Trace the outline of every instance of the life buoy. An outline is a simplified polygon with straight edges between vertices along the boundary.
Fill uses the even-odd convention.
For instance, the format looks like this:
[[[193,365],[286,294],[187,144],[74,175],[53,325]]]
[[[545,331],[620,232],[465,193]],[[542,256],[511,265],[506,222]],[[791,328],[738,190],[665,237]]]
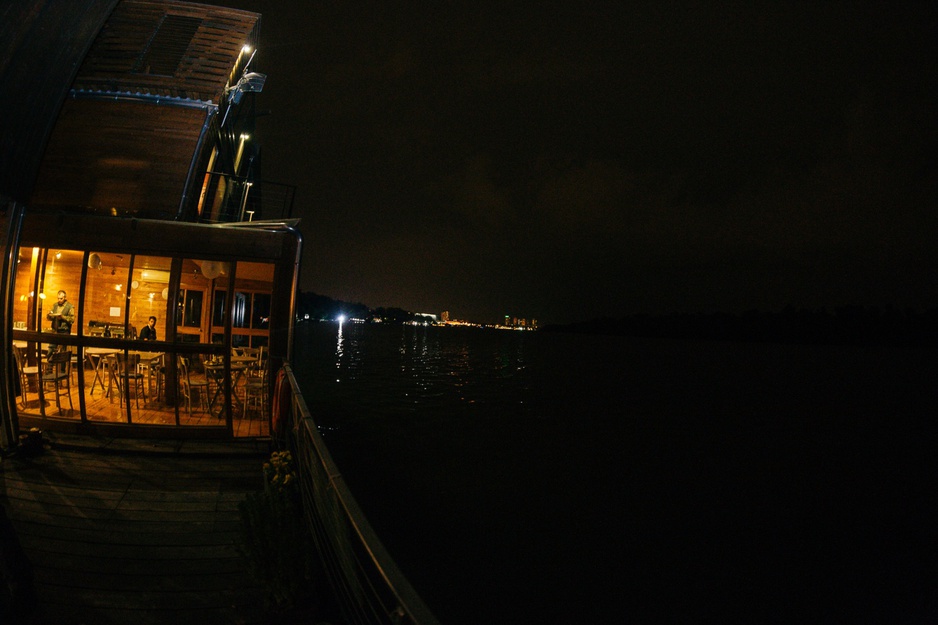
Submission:
[[[281,368],[278,372],[276,380],[271,410],[271,424],[272,432],[278,437],[282,435],[291,401],[290,386],[286,378],[285,370]]]

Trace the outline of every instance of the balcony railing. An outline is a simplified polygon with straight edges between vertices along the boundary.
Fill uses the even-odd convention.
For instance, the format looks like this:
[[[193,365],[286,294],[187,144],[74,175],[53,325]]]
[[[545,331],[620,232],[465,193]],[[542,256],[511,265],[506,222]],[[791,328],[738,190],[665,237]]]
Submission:
[[[200,222],[207,223],[234,222],[262,220],[282,220],[291,219],[296,186],[266,181],[254,181],[243,178],[215,172],[208,172],[198,202]]]
[[[440,625],[398,568],[372,529],[344,481],[317,429],[289,365],[284,365],[282,378],[278,379],[275,397],[289,396],[289,400],[278,404],[284,441],[293,454],[300,483],[305,517],[336,598],[348,623],[356,625]]]

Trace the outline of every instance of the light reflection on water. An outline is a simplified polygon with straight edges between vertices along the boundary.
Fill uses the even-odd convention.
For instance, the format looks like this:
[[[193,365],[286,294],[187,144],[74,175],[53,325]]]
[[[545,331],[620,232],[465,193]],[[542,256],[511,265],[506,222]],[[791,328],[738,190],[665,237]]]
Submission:
[[[340,321],[338,325],[336,352],[336,368],[341,371],[342,367],[342,361],[344,349],[343,346],[343,323]],[[338,377],[335,382],[340,382],[342,378]]]
[[[352,405],[360,416],[374,409],[416,412],[448,411],[461,405],[484,404],[494,409],[504,410],[525,404],[528,391],[523,337],[518,333],[489,331],[482,341],[477,329],[457,330],[409,326],[377,327],[346,323],[311,325],[314,336],[308,338],[314,344],[321,341],[320,333],[331,330],[334,347],[331,360],[332,375],[322,376],[321,353],[314,347],[304,355],[303,366],[298,368],[298,376],[315,389],[312,401],[322,413],[347,412]],[[385,413],[370,413],[371,418],[382,419]]]

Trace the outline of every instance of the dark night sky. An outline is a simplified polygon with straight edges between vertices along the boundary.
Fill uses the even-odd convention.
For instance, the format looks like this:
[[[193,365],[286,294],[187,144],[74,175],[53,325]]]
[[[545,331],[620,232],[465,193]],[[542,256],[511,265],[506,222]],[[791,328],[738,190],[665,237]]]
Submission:
[[[418,312],[450,311],[457,318],[491,322],[507,314],[558,323],[637,312],[779,310],[788,305],[813,308],[857,304],[919,309],[938,305],[938,285],[932,276],[938,257],[936,102],[936,3],[927,2],[578,2],[542,4],[536,13],[501,2],[334,2],[221,0],[216,3],[264,14],[255,68],[269,76],[257,106],[272,112],[259,120],[265,178],[298,186],[296,209],[305,239],[302,289],[373,306],[395,306]]]

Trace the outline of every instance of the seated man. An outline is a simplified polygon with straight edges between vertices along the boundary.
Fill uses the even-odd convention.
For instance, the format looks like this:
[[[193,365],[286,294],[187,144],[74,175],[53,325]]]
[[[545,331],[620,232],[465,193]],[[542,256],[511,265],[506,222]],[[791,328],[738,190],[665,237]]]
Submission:
[[[147,325],[140,330],[139,335],[139,339],[142,340],[151,340],[149,341],[157,340],[157,333],[155,326],[157,319],[155,316],[149,316]]]

